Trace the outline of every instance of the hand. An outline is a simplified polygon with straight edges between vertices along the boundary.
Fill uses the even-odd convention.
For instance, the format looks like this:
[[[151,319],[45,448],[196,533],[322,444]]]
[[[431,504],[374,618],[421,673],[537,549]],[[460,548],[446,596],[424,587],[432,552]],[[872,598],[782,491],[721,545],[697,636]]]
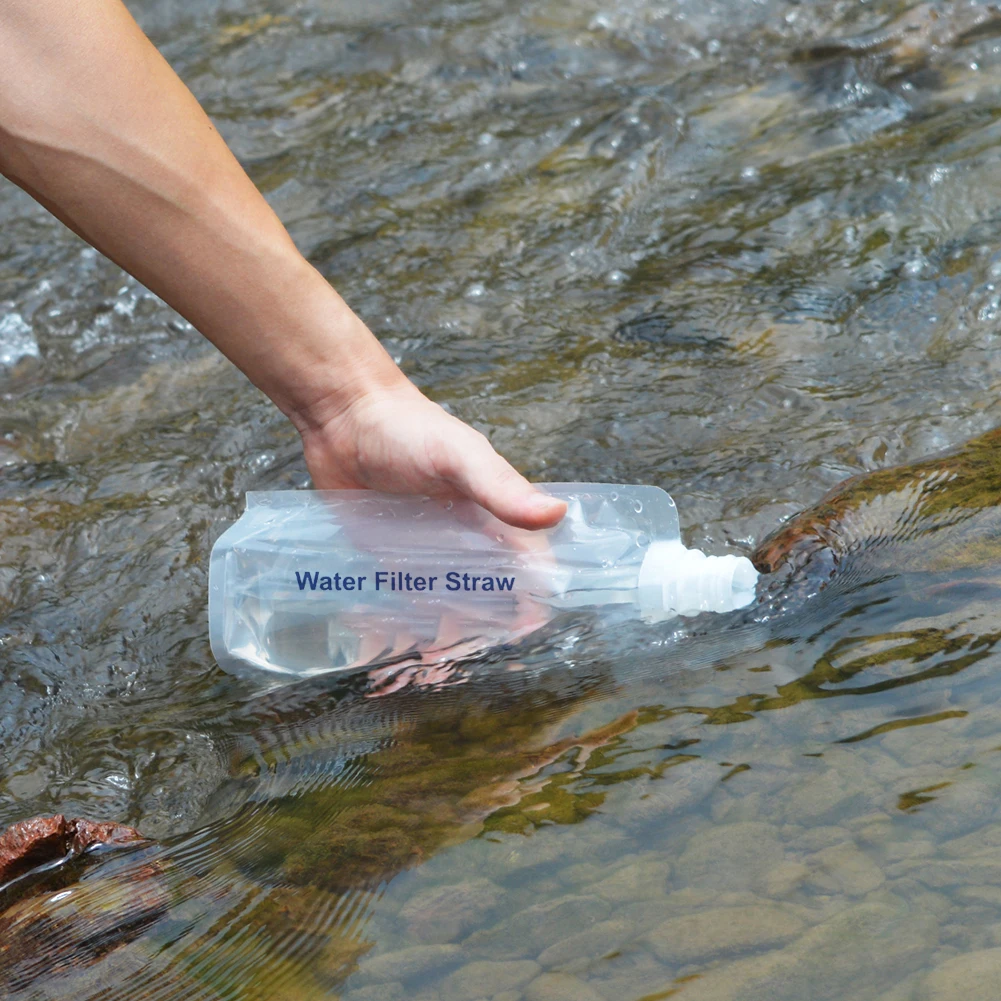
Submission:
[[[317,424],[297,420],[308,467],[316,489],[373,489],[389,492],[472,499],[506,523],[528,530],[554,526],[565,514],[566,504],[537,490],[493,449],[487,438],[423,396],[412,383],[401,379],[397,385],[372,391],[358,397]]]

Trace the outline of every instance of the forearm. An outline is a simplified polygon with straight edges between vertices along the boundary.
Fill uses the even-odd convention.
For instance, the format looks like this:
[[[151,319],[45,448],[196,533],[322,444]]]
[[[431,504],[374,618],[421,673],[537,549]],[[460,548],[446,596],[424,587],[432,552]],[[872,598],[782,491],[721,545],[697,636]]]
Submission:
[[[509,524],[538,529],[558,522],[566,506],[538,492],[496,453],[484,437],[423,397],[399,370],[366,327],[302,256],[194,99],[117,0],[0,0],[0,169],[77,232],[173,306],[235,362],[297,424],[314,484],[321,488],[382,490],[473,498]]]
[[[381,346],[317,272],[298,253],[283,226],[246,175],[196,101],[117,0],[0,0],[0,170],[186,317],[302,427],[378,387],[394,385],[403,378]]]

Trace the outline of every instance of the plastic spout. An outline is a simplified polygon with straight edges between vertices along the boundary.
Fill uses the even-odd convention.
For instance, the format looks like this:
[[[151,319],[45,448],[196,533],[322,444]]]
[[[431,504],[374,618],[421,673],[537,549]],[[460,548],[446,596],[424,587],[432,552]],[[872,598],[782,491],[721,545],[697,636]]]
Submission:
[[[749,559],[732,555],[718,557],[709,556],[696,549],[688,549],[680,542],[657,541],[651,544],[641,566],[638,582],[640,608],[645,619],[655,621],[675,615],[694,615],[704,611],[725,612],[744,607],[754,601],[758,574]]]

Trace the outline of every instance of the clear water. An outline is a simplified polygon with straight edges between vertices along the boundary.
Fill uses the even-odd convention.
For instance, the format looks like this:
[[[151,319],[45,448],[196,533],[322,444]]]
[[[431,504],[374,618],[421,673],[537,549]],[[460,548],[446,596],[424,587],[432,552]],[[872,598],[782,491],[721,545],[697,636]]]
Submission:
[[[195,332],[7,184],[0,194],[0,823],[52,812],[133,823],[158,842],[139,851],[102,854],[50,876],[45,893],[4,901],[0,983],[11,997],[537,1001],[993,998],[1001,961],[1001,717],[997,564],[932,576],[918,572],[829,591],[774,618],[680,637],[671,626],[598,631],[575,622],[536,645],[459,669],[310,683],[269,691],[220,673],[209,655],[205,609],[208,549],[251,490],[305,485],[306,474],[292,429]],[[942,3],[902,41],[805,60],[795,52],[823,38],[859,38],[905,11],[902,3],[686,1],[259,2],[141,0],[133,9],[200,98],[303,248],[426,391],[480,428],[531,477],[663,484],[678,502],[688,546],[746,549],[847,475],[922,457],[999,424],[1001,344],[1001,30],[965,3]]]

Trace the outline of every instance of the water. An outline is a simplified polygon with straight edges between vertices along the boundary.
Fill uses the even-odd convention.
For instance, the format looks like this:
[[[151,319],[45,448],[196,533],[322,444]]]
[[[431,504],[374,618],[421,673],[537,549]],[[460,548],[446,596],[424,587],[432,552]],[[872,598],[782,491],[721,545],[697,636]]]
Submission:
[[[8,903],[0,984],[15,997],[443,999],[862,999],[900,1001],[993,996],[1001,956],[997,563],[846,582],[806,601],[798,589],[765,621],[730,620],[718,633],[638,626],[594,633],[583,620],[486,662],[265,690],[219,672],[209,654],[205,613],[208,548],[242,508],[244,490],[303,486],[306,472],[291,428],[195,332],[9,186],[0,187],[0,609],[0,823],[51,811],[131,823],[158,840],[152,848],[100,855],[50,876],[47,892]],[[971,29],[969,5],[941,3],[935,29],[802,55],[818,39],[862,37],[905,9],[900,3],[589,2],[302,3],[142,0],[133,9],[206,106],[311,260],[332,280],[421,387],[482,430],[531,477],[663,484],[678,501],[686,544],[714,552],[752,544],[847,475],[920,458],[1000,423],[1001,219],[997,207],[1001,31],[991,22]]]

